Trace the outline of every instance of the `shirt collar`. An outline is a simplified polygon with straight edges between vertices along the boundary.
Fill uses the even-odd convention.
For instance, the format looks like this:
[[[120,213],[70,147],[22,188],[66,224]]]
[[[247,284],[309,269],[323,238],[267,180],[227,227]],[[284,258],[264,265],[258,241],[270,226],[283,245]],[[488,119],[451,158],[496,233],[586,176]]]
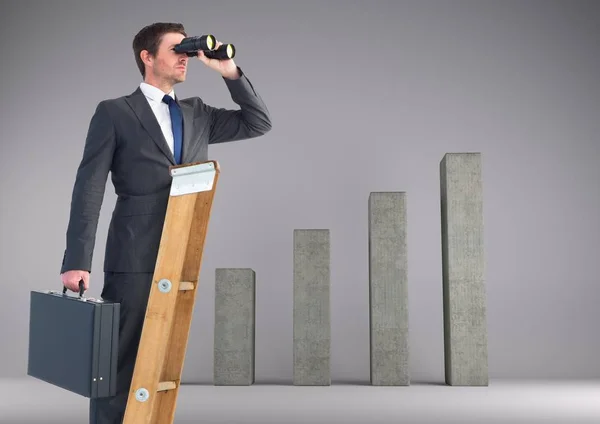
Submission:
[[[140,82],[140,88],[143,93],[146,97],[159,103],[161,103],[163,98],[165,94],[162,90],[145,82]],[[169,94],[175,100],[175,94],[173,89]]]

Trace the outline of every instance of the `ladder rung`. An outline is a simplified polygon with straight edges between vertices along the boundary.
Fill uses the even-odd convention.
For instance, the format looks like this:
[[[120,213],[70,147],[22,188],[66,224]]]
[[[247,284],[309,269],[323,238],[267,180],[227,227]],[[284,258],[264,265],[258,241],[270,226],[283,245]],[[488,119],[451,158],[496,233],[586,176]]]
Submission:
[[[179,286],[179,290],[182,291],[194,290],[194,283],[192,282],[180,282]]]
[[[164,382],[159,382],[158,386],[157,391],[163,391],[172,390],[176,388],[177,386],[176,382],[174,381],[162,381]]]

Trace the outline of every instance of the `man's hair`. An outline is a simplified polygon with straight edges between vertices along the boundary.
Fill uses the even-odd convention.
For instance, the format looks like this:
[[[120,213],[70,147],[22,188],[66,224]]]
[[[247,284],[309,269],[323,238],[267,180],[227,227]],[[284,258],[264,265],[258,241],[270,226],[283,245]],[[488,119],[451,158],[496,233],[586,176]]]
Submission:
[[[168,23],[158,22],[145,27],[138,32],[134,38],[132,47],[133,47],[136,62],[142,77],[145,77],[145,66],[139,54],[144,50],[147,50],[151,56],[155,56],[163,36],[167,33],[179,33],[187,37],[183,24],[177,23]]]

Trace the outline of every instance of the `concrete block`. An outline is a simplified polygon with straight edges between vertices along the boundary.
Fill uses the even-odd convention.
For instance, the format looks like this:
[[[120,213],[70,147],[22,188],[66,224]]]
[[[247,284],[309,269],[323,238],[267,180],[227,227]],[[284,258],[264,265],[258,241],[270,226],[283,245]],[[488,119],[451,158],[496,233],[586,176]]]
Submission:
[[[486,301],[485,276],[482,165],[480,153],[447,153],[440,163],[441,212],[443,295],[444,331],[445,380],[448,385],[459,386],[488,386],[487,308]]]
[[[391,386],[406,386],[410,384],[409,360],[409,338],[407,236],[406,192],[374,192],[369,195],[368,216],[369,284],[370,334],[370,380],[372,385]]]
[[[331,339],[330,320],[330,234],[328,229],[295,229],[293,238],[293,385],[305,385],[322,386],[331,384],[330,369],[330,343]]]
[[[252,385],[255,380],[255,284],[256,276],[254,270],[246,268],[217,268],[215,275],[215,316],[214,339],[214,385]]]

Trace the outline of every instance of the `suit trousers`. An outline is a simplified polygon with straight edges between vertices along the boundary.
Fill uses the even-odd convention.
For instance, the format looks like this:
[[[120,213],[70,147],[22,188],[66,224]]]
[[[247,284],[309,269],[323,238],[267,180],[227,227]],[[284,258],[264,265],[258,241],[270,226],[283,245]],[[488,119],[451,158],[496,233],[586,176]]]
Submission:
[[[123,420],[132,378],[152,281],[153,273],[104,272],[104,285],[101,296],[106,301],[120,302],[120,319],[117,376],[117,394],[113,397],[91,399],[89,407],[89,424],[121,424]]]

